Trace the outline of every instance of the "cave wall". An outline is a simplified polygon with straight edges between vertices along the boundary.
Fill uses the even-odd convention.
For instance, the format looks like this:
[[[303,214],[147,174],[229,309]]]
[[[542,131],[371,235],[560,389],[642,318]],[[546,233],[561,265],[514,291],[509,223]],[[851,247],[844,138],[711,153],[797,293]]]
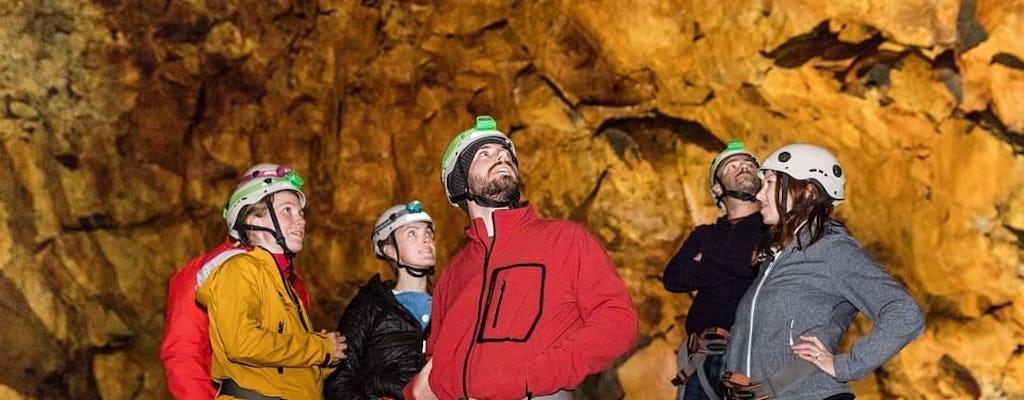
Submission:
[[[418,197],[437,221],[440,262],[456,251],[466,217],[446,203],[438,175],[440,156],[451,137],[469,126],[475,113],[491,114],[518,145],[526,196],[545,216],[579,220],[601,238],[626,281],[641,317],[641,344],[614,369],[591,379],[578,392],[580,398],[666,398],[689,296],[665,293],[659,275],[690,229],[719,215],[706,189],[707,163],[728,139],[740,138],[760,156],[789,141],[810,141],[832,149],[849,172],[848,200],[837,209],[856,237],[906,286],[928,314],[927,333],[872,375],[854,383],[859,398],[1015,398],[1024,396],[1024,285],[1024,46],[1024,0],[916,0],[558,1],[252,1],[13,0],[0,15],[0,170],[5,178],[0,188],[0,336],[0,398],[168,398],[158,356],[167,279],[181,263],[219,242],[226,230],[220,212],[239,172],[255,162],[289,163],[307,179],[307,248],[296,260],[314,295],[315,326],[331,328],[359,284],[382,269],[368,242],[372,221],[386,206]],[[870,321],[857,320],[856,333],[870,329]]]

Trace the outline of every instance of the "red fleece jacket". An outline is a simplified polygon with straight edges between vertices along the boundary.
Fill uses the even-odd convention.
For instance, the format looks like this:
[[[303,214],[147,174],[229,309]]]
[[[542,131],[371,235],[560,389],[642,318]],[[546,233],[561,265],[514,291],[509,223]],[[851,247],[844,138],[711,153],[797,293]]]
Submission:
[[[211,348],[208,335],[209,322],[206,312],[196,303],[195,296],[197,274],[203,265],[221,253],[233,247],[233,240],[228,238],[215,249],[192,259],[178,270],[170,279],[168,286],[167,305],[163,340],[161,344],[161,358],[164,368],[169,392],[177,399],[196,400],[209,400],[215,397],[216,391],[211,378]],[[305,307],[309,310],[309,295],[300,277],[296,273],[294,289]]]
[[[470,240],[451,260],[439,280],[434,294],[431,332],[427,345],[427,356],[434,360],[429,385],[438,398],[515,399],[550,394],[562,389],[573,390],[586,376],[609,368],[616,359],[635,347],[638,328],[637,315],[627,291],[613,264],[598,241],[581,225],[569,221],[540,219],[530,205],[522,208],[493,212],[495,235],[489,238],[483,219],[475,219],[465,233]],[[413,399],[411,382],[405,389],[406,398]]]

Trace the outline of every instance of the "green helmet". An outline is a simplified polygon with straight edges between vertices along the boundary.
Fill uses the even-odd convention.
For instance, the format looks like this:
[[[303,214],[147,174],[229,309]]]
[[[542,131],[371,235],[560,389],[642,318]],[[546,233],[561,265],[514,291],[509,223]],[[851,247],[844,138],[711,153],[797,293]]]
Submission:
[[[241,233],[236,227],[237,219],[242,208],[256,203],[269,194],[284,190],[290,190],[296,193],[300,202],[300,206],[304,208],[306,203],[306,198],[301,189],[304,181],[299,174],[287,166],[265,163],[261,163],[249,168],[241,177],[238,185],[226,204],[222,214],[227,223],[230,236],[236,240],[241,239]]]
[[[441,180],[450,203],[456,207],[464,206],[468,196],[468,183],[467,179],[469,167],[477,150],[481,146],[488,143],[497,143],[509,150],[513,163],[518,167],[517,155],[512,141],[503,133],[497,130],[497,123],[491,116],[481,115],[476,117],[474,126],[456,136],[448,146],[441,163]]]
[[[731,139],[728,143],[725,149],[714,158],[711,164],[709,172],[709,190],[719,207],[724,207],[724,203],[714,194],[713,188],[717,181],[717,172],[720,166],[728,159],[737,155],[744,155],[752,159],[755,164],[759,164],[757,158],[750,152],[746,150],[742,141],[737,139]]]

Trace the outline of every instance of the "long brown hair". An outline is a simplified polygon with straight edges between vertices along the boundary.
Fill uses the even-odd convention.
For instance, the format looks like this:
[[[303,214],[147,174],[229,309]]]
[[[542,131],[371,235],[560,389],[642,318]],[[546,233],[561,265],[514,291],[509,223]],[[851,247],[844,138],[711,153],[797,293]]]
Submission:
[[[833,200],[819,183],[812,179],[798,180],[783,172],[775,171],[777,182],[774,193],[767,194],[774,196],[777,215],[779,215],[779,221],[771,227],[767,236],[758,249],[758,255],[768,255],[772,249],[782,249],[793,242],[797,241],[797,248],[801,250],[812,245],[823,237],[826,228],[829,224],[842,226],[842,223],[831,216],[834,209]],[[790,211],[786,211],[786,201],[792,202],[793,206]],[[810,235],[802,235],[797,231],[808,231]],[[808,243],[802,243],[806,239]]]

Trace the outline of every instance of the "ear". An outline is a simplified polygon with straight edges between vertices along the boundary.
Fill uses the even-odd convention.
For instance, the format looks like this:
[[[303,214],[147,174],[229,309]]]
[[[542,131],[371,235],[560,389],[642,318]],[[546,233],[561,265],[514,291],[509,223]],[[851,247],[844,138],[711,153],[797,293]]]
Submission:
[[[813,183],[807,185],[804,191],[805,198],[809,200],[816,200],[819,196],[817,185]]]
[[[711,190],[715,197],[720,197],[724,191],[720,183],[716,180],[716,184],[712,185]]]
[[[392,245],[389,240],[389,242],[383,246],[382,251],[387,257],[393,260],[397,259],[397,253],[393,244]]]

